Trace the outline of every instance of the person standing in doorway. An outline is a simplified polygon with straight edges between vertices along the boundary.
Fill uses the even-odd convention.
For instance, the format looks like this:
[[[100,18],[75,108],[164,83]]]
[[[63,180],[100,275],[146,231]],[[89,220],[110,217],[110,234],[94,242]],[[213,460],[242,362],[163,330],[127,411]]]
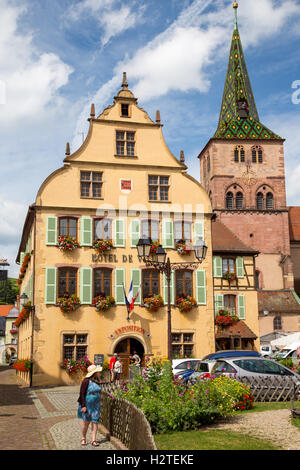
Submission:
[[[141,359],[137,353],[138,352],[134,351],[133,360],[134,360],[134,364],[135,366],[139,366],[140,368]]]
[[[120,378],[122,371],[122,364],[118,355],[116,360],[114,368],[115,376],[115,381],[116,385],[119,385],[120,383]]]
[[[100,404],[100,397],[101,387],[99,384],[101,379],[100,374],[102,367],[93,364],[88,367],[86,375],[81,384],[80,393],[78,400],[78,408],[77,417],[82,421],[81,430],[82,434],[81,445],[87,445],[87,441],[86,436],[90,423],[92,423],[92,446],[97,447],[99,443],[96,438],[97,437],[98,425],[100,418],[101,405]]]
[[[115,378],[115,374],[114,370],[117,356],[117,353],[113,353],[115,354],[111,357],[109,365],[110,373],[110,381],[113,382],[114,382]]]

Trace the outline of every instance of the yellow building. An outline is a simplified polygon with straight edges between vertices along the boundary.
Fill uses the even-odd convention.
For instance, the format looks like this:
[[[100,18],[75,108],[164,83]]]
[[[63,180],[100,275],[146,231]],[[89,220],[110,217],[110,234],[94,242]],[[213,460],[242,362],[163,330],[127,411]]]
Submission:
[[[63,167],[51,174],[40,187],[35,202],[29,209],[25,223],[17,260],[22,265],[26,258],[21,278],[21,294],[25,291],[34,307],[34,320],[32,329],[32,311],[19,325],[19,358],[33,357],[33,385],[68,383],[72,380],[63,367],[64,360],[81,358],[84,354],[93,362],[96,355],[103,355],[106,361],[116,352],[122,356],[126,370],[130,355],[135,350],[142,356],[167,356],[167,285],[165,276],[138,259],[136,245],[140,238],[150,237],[155,251],[155,242],[161,244],[172,262],[196,262],[194,251],[187,252],[181,247],[184,240],[187,251],[200,236],[204,239],[208,248],[206,258],[201,265],[177,269],[172,273],[171,292],[172,314],[172,350],[174,356],[191,356],[199,358],[215,350],[211,228],[211,203],[203,187],[188,174],[183,155],[178,159],[170,152],[163,137],[159,111],[154,122],[143,109],[138,106],[137,100],[129,89],[124,73],[122,88],[114,99],[114,105],[107,107],[97,118],[92,104],[89,131],[84,144],[71,155],[68,144]],[[58,299],[70,295],[79,296],[80,304],[74,311],[64,312],[57,306]],[[182,312],[176,304],[176,298],[191,296],[195,299],[195,305],[189,312]],[[132,281],[134,297],[138,293],[129,322],[124,292],[128,293]],[[109,309],[98,311],[94,305],[99,296],[114,298],[115,302]],[[149,297],[160,294],[165,302],[156,312],[149,309]],[[78,241],[79,247],[65,252],[60,246],[66,235]],[[112,246],[100,253],[93,246],[96,241],[110,240]]]

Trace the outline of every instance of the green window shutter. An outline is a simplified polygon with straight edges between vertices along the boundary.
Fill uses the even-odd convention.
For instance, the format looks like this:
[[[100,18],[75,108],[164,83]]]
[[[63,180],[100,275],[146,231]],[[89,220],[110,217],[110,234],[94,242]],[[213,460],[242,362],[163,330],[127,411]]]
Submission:
[[[135,248],[140,238],[140,231],[141,225],[140,220],[136,219],[130,221],[130,246]]]
[[[25,252],[21,252],[20,255],[20,267],[21,269],[24,260]]]
[[[88,267],[81,267],[80,270],[80,300],[81,304],[88,304],[88,305],[92,304],[92,268]]]
[[[162,244],[163,248],[174,248],[174,228],[173,221],[168,219],[162,219]]]
[[[56,245],[57,243],[57,217],[53,216],[47,216],[47,227],[46,244],[49,245]]]
[[[174,305],[175,303],[175,275],[174,271],[172,271],[171,276],[170,290],[171,304]],[[167,275],[163,274],[163,294],[164,304],[167,305],[168,303],[168,288],[166,276]]]
[[[215,294],[214,297],[215,310],[215,314],[217,317],[219,310],[220,310],[224,308],[224,301],[223,294]]]
[[[29,299],[32,303],[33,301],[33,274],[30,275],[29,284]]]
[[[206,305],[206,271],[204,270],[197,270],[196,273],[196,294],[197,304],[200,305]]]
[[[200,220],[202,221],[195,221],[194,224],[194,241],[195,241],[200,238],[202,238],[204,241],[204,220]]]
[[[237,277],[239,278],[243,278],[244,276],[244,261],[243,257],[237,257],[236,260],[236,269]]]
[[[222,258],[217,256],[214,256],[213,259],[213,276],[216,277],[222,277]]]
[[[80,222],[80,242],[81,246],[92,246],[93,240],[92,232],[93,222],[91,217],[81,217]]]
[[[126,223],[125,219],[121,218],[117,219],[115,219],[114,224],[114,243],[115,247],[125,247],[126,233],[125,226],[126,228]]]
[[[116,304],[125,305],[125,301],[123,285],[126,290],[125,283],[125,269],[123,268],[116,268],[115,271],[115,298]]]
[[[141,270],[139,269],[131,269],[131,276],[133,291],[133,297],[135,297],[141,285]],[[141,303],[141,289],[135,303],[135,304],[140,305]]]
[[[246,316],[245,313],[245,295],[241,295],[243,294],[239,295],[238,296],[238,315],[240,319],[244,320]]]
[[[45,304],[56,304],[56,289],[57,269],[54,267],[46,267],[45,278]]]

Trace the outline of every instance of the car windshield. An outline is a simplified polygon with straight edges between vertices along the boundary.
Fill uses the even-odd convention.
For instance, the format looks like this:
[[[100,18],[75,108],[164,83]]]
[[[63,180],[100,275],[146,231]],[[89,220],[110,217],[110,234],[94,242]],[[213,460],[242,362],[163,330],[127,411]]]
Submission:
[[[235,368],[225,361],[219,360],[219,362],[218,360],[212,369],[211,374],[212,375],[214,375],[216,373],[220,373],[224,372],[231,373],[235,373],[237,372]]]
[[[282,349],[280,352],[276,353],[276,357],[279,358],[283,358],[292,350],[288,349]]]
[[[185,370],[194,369],[198,361],[197,361],[190,360],[179,363],[175,368],[177,370]]]

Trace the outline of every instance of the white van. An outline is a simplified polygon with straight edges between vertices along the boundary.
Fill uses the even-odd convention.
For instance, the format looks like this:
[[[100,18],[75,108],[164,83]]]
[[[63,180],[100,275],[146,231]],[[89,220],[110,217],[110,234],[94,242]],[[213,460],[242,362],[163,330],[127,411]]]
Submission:
[[[260,346],[260,352],[262,357],[271,357],[271,356],[273,352],[271,345],[264,345]]]
[[[300,359],[300,343],[290,343],[292,344],[286,346],[274,355],[275,360],[282,359],[292,358],[295,362],[298,359]]]

